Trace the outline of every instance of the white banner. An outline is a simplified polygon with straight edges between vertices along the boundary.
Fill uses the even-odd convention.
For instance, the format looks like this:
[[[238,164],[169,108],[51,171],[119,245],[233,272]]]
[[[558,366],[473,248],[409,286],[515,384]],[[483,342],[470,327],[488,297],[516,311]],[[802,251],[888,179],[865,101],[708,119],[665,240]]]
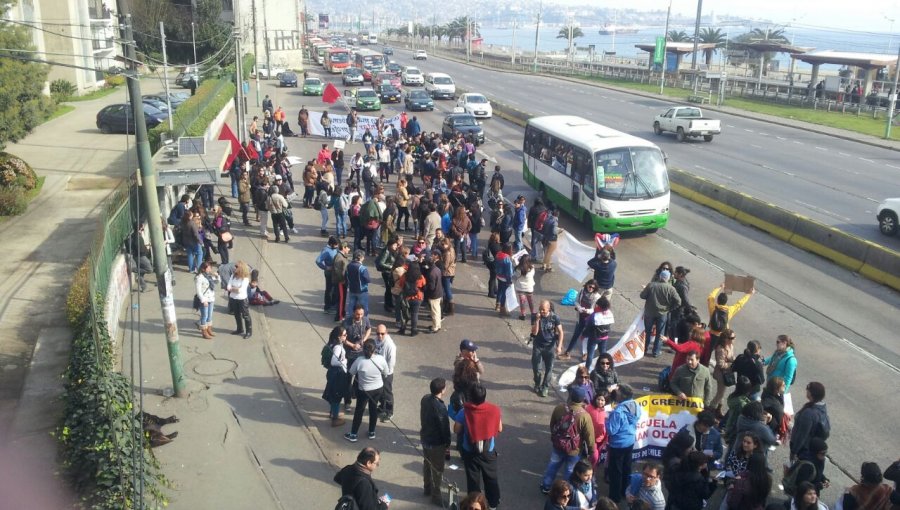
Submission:
[[[616,367],[620,367],[638,361],[644,357],[644,350],[645,340],[643,318],[643,312],[639,312],[628,328],[616,343],[612,346],[607,348],[607,352],[612,356]],[[560,377],[558,381],[558,387],[563,390],[574,381],[575,375],[578,367],[584,363],[570,367]],[[593,369],[593,366],[596,360],[596,355],[593,360],[588,360],[589,371]]]
[[[641,411],[639,420],[636,427],[636,438],[632,456],[635,461],[645,458],[661,458],[663,449],[680,429],[687,425],[693,424],[696,420],[696,416],[703,408],[702,398],[690,398],[682,399],[666,394],[651,394],[634,399]]]
[[[595,248],[584,244],[580,242],[568,232],[564,230],[558,238],[556,251],[552,254],[552,260],[559,268],[562,271],[580,283],[586,280],[591,271],[587,264],[595,255]]]
[[[346,140],[349,138],[349,129],[346,122],[346,113],[333,114],[329,112],[331,123],[332,138]],[[370,130],[374,138],[377,138],[376,124],[379,117],[359,115],[354,141],[361,141],[366,129]],[[309,129],[311,134],[320,136],[324,136],[324,129],[321,124],[322,112],[313,111],[309,111]],[[402,133],[399,114],[392,117],[385,117],[385,125],[394,125],[398,131]]]

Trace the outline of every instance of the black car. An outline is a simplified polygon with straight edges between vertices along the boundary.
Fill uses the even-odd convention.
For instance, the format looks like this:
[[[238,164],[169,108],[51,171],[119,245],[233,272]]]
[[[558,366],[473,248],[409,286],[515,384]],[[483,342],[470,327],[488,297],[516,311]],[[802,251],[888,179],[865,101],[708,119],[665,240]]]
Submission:
[[[401,92],[392,85],[388,83],[383,83],[380,88],[379,95],[382,103],[399,103],[401,100]]]
[[[126,133],[130,133],[134,132],[133,110],[131,105],[126,103],[120,103],[107,106],[102,109],[96,116],[96,126],[103,133],[112,133],[117,132]],[[145,126],[150,129],[160,124],[167,118],[166,114],[152,107],[145,104],[144,108]]]
[[[387,71],[399,76],[401,74],[402,70],[401,65],[396,62],[389,62],[386,67]]]
[[[191,96],[187,95],[181,95],[185,93],[178,92],[174,92],[169,94],[168,98],[171,105],[172,109],[175,110]],[[141,96],[145,99],[152,99],[166,103],[166,95],[163,93],[159,94],[151,94]]]
[[[389,46],[385,46],[382,51],[383,55],[393,55],[394,53],[393,48]]]
[[[442,126],[442,137],[447,138],[452,137],[454,133],[458,132],[462,133],[467,137],[472,136],[476,145],[484,144],[485,138],[484,131],[480,124],[472,114],[466,113],[450,113],[444,120]]]
[[[298,78],[296,73],[289,71],[281,74],[279,80],[279,87],[298,87]]]
[[[413,89],[406,94],[405,101],[405,106],[408,111],[434,111],[434,101],[426,91],[422,89]]]

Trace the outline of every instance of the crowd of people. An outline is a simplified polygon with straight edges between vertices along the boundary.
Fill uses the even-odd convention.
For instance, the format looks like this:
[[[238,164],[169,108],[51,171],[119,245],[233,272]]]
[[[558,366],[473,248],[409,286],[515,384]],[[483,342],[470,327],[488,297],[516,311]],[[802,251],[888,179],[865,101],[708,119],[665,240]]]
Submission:
[[[790,460],[781,482],[788,496],[785,510],[824,508],[817,495],[829,484],[824,462],[831,429],[822,382],[808,383],[803,406],[794,413],[790,396],[798,365],[793,339],[780,334],[768,358],[757,340],[749,340],[741,353],[731,321],[756,291],[746,293],[732,305],[725,285],[712,289],[707,298],[707,323],[692,304],[688,268],[662,262],[642,290],[646,356],[659,357],[665,344],[675,356],[659,377],[660,388],[682,399],[699,398],[705,403],[695,422],[674,434],[659,459],[632,466],[640,410],[631,387],[621,382],[607,344],[615,322],[611,309],[617,263],[614,244],[601,245],[587,265],[594,273],[575,298],[576,321],[565,324],[550,300],[534,296],[536,271],[553,271],[552,257],[560,231],[558,209],[537,197],[529,207],[521,194],[511,202],[504,197],[504,177],[498,165],[488,177],[485,159],[478,160],[473,142],[460,135],[447,138],[422,132],[415,117],[399,127],[387,125],[361,136],[364,149],[345,159],[343,148],[323,146],[302,170],[303,197],[295,191],[287,150],[277,137],[284,135],[284,113],[266,109],[259,135],[231,165],[232,197],[237,199],[243,224],[249,226],[251,207],[261,236],[269,240],[268,221],[271,217],[275,243],[300,232],[293,221],[292,204],[321,211],[320,233],[329,239],[315,260],[326,282],[322,310],[337,322],[321,354],[326,374],[324,391],[332,426],[345,427],[344,413],[354,413],[345,440],[355,443],[368,410],[367,438],[375,440],[377,423],[392,419],[394,404],[393,376],[399,352],[387,325],[370,323],[372,277],[366,263],[370,259],[383,284],[382,307],[394,320],[395,334],[417,336],[421,317],[430,322],[429,333],[441,332],[444,319],[458,314],[452,291],[457,265],[479,260],[487,267],[487,292],[500,318],[518,308],[518,319],[529,320],[534,393],[548,398],[556,361],[580,363],[575,381],[566,389],[567,402],[556,405],[549,417],[550,456],[539,485],[548,509],[618,508],[622,501],[634,510],[702,510],[720,490],[722,510],[757,510],[772,502],[774,468],[768,462],[769,452],[787,443]],[[444,467],[453,443],[465,467],[467,495],[459,508],[497,508],[501,501],[497,443],[503,428],[500,407],[488,400],[484,367],[475,342],[465,338],[447,376],[434,378],[420,404],[424,496],[443,506]],[[223,198],[213,205],[211,190],[199,191],[195,200],[185,195],[165,222],[173,246],[182,245],[195,280],[200,333],[211,340],[216,288],[223,288],[236,323],[235,334],[252,337],[249,304],[269,305],[279,302],[259,287],[258,273],[243,261],[231,262],[230,206]],[[370,446],[334,477],[360,509],[387,508],[391,498],[379,492],[371,476],[380,463],[380,451]],[[897,492],[882,484],[879,466],[865,463],[861,482],[840,499],[846,510],[886,510],[897,503]],[[222,258],[217,272],[210,263],[213,252]],[[897,462],[884,475],[896,481]],[[480,246],[483,228],[488,242]]]

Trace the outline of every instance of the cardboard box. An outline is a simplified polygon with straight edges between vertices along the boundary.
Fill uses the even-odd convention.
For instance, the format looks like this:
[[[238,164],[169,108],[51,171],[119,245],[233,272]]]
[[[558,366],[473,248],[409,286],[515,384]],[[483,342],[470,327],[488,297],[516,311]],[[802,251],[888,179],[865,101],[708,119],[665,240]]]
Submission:
[[[751,292],[755,287],[755,278],[748,275],[735,275],[725,273],[725,292],[730,295],[734,291],[745,293]]]

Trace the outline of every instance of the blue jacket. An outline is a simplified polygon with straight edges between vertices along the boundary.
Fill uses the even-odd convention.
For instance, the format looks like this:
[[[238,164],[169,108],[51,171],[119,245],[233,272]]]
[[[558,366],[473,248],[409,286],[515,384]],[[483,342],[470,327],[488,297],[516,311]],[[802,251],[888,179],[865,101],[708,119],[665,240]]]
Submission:
[[[600,289],[611,289],[614,287],[615,279],[615,273],[617,265],[616,261],[611,259],[605,263],[596,257],[588,261],[588,266],[594,270],[594,279],[597,283]]]
[[[524,204],[517,209],[515,209],[515,216],[513,222],[513,228],[518,231],[524,231],[526,227],[527,219],[527,208]]]
[[[609,446],[613,448],[623,448],[631,446],[635,443],[636,427],[640,414],[637,404],[633,399],[630,399],[618,404],[607,416],[606,425]]]
[[[797,361],[795,357],[793,348],[789,347],[786,352],[777,362],[776,366],[767,375],[767,379],[778,376],[784,378],[785,388],[785,393],[789,392],[795,376],[796,375]],[[764,362],[767,366],[773,361],[774,355],[765,359]]]
[[[368,286],[370,279],[368,271],[366,267],[358,261],[353,261],[348,265],[345,276],[347,285],[348,292],[358,294],[368,292]]]
[[[716,427],[711,427],[700,439],[701,447],[698,451],[711,450],[713,453],[713,458],[708,462],[709,469],[714,469],[714,463],[721,460],[724,454],[724,450],[720,433]],[[678,435],[688,435],[691,439],[691,444],[696,446],[697,440],[697,432],[692,423],[679,430]]]
[[[315,262],[317,266],[321,269],[325,271],[331,270],[334,262],[334,258],[338,250],[327,245],[318,256]]]

